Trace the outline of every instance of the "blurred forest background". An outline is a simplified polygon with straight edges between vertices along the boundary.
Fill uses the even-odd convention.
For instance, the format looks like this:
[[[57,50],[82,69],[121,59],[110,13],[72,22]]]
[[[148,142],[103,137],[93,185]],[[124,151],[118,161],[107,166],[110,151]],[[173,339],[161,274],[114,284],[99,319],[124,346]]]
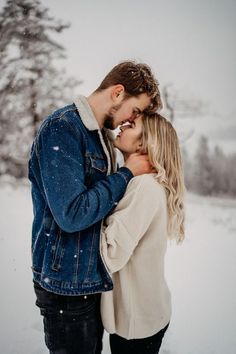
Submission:
[[[236,77],[235,73],[236,51],[235,31],[236,23],[236,0],[118,0],[0,0],[0,223],[1,227],[0,242],[1,276],[3,286],[1,292],[0,352],[6,354],[43,354],[48,352],[44,343],[42,319],[36,306],[32,284],[30,236],[33,214],[27,170],[27,166],[32,142],[41,122],[51,111],[64,105],[72,103],[78,93],[88,95],[95,90],[108,71],[121,60],[133,59],[150,65],[159,81],[164,107],[162,114],[170,120],[177,130],[181,143],[186,182],[188,190],[186,201],[186,239],[181,247],[169,243],[166,258],[166,277],[172,294],[173,312],[171,323],[163,342],[160,354],[235,354],[236,342],[235,330],[236,326],[236,264],[235,259],[236,237],[236,106],[235,95]],[[107,332],[104,338],[104,354],[110,353]]]
[[[53,110],[71,102],[80,88],[81,80],[76,75],[72,77],[64,68],[66,64],[66,51],[60,40],[61,34],[69,29],[70,24],[54,17],[53,13],[46,8],[40,1],[26,0],[7,0],[0,10],[0,107],[0,171],[1,179],[11,175],[15,180],[27,177],[27,164],[30,152],[30,147],[41,121]],[[188,145],[196,132],[184,122],[204,117],[208,112],[208,105],[200,99],[198,100],[186,96],[183,92],[176,90],[173,84],[161,82],[162,97],[164,105],[164,113],[177,128],[181,122],[182,130],[180,134],[185,172],[186,185],[189,190],[202,195],[227,196],[236,197],[236,152],[225,152],[220,145],[212,145],[207,134],[199,137],[194,151],[189,153]]]

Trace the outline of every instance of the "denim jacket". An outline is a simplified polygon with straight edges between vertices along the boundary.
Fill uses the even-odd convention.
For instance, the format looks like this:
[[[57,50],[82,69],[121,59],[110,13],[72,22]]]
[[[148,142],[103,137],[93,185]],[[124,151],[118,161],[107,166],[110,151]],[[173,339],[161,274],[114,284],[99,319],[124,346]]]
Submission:
[[[122,197],[130,180],[133,176],[129,168],[121,167],[115,172],[112,149],[105,129],[100,130],[95,117],[85,97],[79,96],[78,102],[58,110],[48,117],[43,122],[33,143],[29,163],[29,177],[31,184],[34,217],[32,229],[32,267],[34,280],[47,290],[62,295],[76,295],[107,291],[112,289],[112,280],[101,257],[100,246],[100,234],[102,221],[111,211]]]

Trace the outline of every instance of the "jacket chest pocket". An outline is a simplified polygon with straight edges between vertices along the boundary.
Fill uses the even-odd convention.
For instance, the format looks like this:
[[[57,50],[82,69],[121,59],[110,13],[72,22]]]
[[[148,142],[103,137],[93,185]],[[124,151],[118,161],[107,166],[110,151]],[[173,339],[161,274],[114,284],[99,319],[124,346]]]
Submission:
[[[105,177],[107,173],[107,163],[103,156],[102,155],[94,154],[87,153],[85,157],[86,157],[86,183],[88,186]]]

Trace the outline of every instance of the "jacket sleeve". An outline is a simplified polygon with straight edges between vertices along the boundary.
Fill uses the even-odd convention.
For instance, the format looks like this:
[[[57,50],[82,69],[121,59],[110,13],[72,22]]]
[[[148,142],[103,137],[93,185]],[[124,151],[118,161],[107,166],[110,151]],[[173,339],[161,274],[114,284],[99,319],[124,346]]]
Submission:
[[[160,206],[160,202],[158,199],[158,195],[156,192],[156,187],[147,175],[144,175],[139,177],[135,177],[129,184],[126,192],[124,196],[117,206],[114,212],[107,220],[107,227],[103,227],[101,247],[103,258],[110,272],[113,273],[123,268],[129,260],[138,243],[142,237],[146,237],[144,236]]]
[[[62,230],[69,232],[74,232],[82,230],[89,227],[106,216],[122,197],[126,189],[128,183],[133,176],[130,170],[124,167],[120,168],[117,172],[112,174],[97,182],[89,190],[85,185],[85,171],[83,149],[83,137],[79,135],[79,132],[75,132],[70,124],[63,119],[59,119],[55,122],[48,122],[41,130],[37,137],[36,150],[39,165],[40,175],[43,187],[43,192],[55,220]]]

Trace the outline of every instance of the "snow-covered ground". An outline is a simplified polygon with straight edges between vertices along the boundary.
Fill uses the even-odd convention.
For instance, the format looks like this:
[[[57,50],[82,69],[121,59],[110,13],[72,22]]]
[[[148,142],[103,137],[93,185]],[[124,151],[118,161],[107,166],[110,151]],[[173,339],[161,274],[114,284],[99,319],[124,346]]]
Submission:
[[[179,246],[171,244],[168,249],[166,261],[166,274],[172,294],[173,310],[172,321],[163,343],[161,354],[236,354],[236,348],[236,232],[236,201],[200,197],[189,194],[188,198],[187,229],[187,236],[183,245]],[[0,228],[1,295],[0,308],[0,354],[46,354],[47,350],[44,345],[41,318],[34,304],[34,296],[31,283],[30,256],[30,238],[32,214],[29,188],[27,185],[15,186],[8,183],[0,184]],[[109,354],[108,338],[105,334],[103,354]]]

